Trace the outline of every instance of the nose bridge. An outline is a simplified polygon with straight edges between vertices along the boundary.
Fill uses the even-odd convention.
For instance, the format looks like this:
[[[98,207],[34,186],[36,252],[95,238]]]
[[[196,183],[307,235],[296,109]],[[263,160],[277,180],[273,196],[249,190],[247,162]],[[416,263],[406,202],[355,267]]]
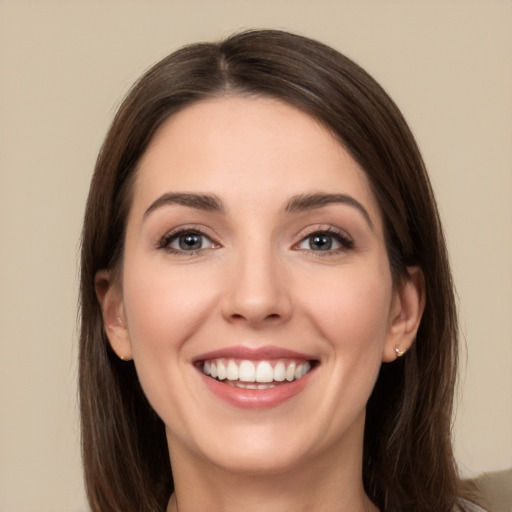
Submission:
[[[224,311],[225,316],[231,320],[244,320],[251,324],[256,325],[262,322],[274,322],[287,320],[291,312],[291,303],[286,283],[284,261],[269,238],[259,237],[248,237],[247,243],[241,244],[239,248],[234,251],[233,258],[229,270],[230,274],[229,278],[230,286],[225,298]]]

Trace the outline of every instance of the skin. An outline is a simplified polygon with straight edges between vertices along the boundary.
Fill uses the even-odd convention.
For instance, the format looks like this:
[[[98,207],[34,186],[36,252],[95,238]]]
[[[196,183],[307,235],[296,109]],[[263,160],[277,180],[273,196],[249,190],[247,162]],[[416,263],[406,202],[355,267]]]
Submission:
[[[176,489],[167,511],[193,512],[199,510],[224,511],[366,511],[377,510],[363,492],[361,463],[365,407],[382,363],[395,360],[395,345],[406,351],[414,339],[424,306],[421,272],[413,267],[399,289],[393,285],[385,246],[381,214],[364,172],[331,134],[312,118],[291,106],[269,98],[228,97],[196,103],[167,120],[154,137],[140,163],[128,221],[120,282],[114,281],[106,270],[97,274],[96,283],[108,336],[115,352],[126,360],[133,357],[144,392],[165,424]],[[304,353],[319,363],[300,392],[280,405],[252,410],[231,405],[211,393],[194,363],[199,354],[240,345],[252,348],[271,345]],[[222,203],[225,211],[213,211],[157,200],[168,193],[214,194]],[[305,194],[342,194],[358,202],[333,202],[320,207],[287,211],[290,199]],[[205,234],[199,252],[179,250],[179,239],[169,237],[178,227]],[[310,234],[323,232],[333,244],[330,250],[320,251]],[[333,230],[352,241],[346,246],[325,230]]]

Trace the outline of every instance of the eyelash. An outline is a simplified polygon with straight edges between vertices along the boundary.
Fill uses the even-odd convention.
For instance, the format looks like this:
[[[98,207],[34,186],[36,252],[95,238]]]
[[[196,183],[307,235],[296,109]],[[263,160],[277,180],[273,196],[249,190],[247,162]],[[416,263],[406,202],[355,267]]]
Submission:
[[[318,257],[323,257],[335,255],[354,249],[354,241],[350,238],[346,232],[337,229],[329,226],[330,227],[320,228],[317,227],[302,235],[300,242],[293,247],[297,250],[300,250],[299,246],[316,236],[324,236],[333,239],[340,244],[341,247],[333,249],[329,248],[325,250],[302,249]]]
[[[354,249],[354,241],[344,232],[333,227],[317,228],[303,234],[299,243],[293,246],[293,250],[303,250],[320,257],[331,256]],[[199,229],[195,228],[182,228],[168,233],[159,240],[157,244],[157,248],[166,250],[170,254],[182,256],[191,256],[196,255],[207,249],[219,247],[214,241]],[[170,245],[184,235],[189,235],[201,237],[207,240],[211,242],[210,246],[189,250],[172,248]],[[329,248],[325,250],[304,249],[300,249],[300,245],[316,236],[323,236],[334,239],[341,247],[333,249]]]
[[[182,256],[191,256],[199,254],[206,249],[218,246],[214,241],[199,229],[195,228],[182,228],[168,233],[158,241],[157,248],[166,250],[170,254]],[[201,237],[203,238],[203,244],[205,239],[212,243],[208,247],[202,247],[198,249],[187,250],[183,249],[178,249],[171,247],[172,243],[185,235],[189,235]]]

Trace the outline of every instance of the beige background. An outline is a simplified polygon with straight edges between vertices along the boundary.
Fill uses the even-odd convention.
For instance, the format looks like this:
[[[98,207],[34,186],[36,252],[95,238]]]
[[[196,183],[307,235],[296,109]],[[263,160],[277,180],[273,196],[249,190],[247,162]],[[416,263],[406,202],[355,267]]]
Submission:
[[[82,488],[76,410],[76,345],[77,249],[85,198],[95,157],[116,105],[132,81],[148,66],[183,43],[222,36],[244,27],[277,27],[297,31],[333,45],[363,65],[385,86],[403,110],[418,139],[432,176],[446,228],[459,295],[468,361],[462,375],[460,402],[454,434],[458,460],[466,476],[512,466],[512,457],[512,167],[512,1],[316,1],[118,1],[0,1],[0,512],[86,511]]]

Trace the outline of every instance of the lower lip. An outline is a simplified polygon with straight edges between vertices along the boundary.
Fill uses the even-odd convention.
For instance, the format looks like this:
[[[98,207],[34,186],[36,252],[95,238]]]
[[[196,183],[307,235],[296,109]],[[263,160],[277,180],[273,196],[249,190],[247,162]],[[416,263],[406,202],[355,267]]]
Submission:
[[[227,384],[207,376],[200,371],[199,372],[204,382],[211,392],[219,398],[233,406],[244,409],[264,409],[276,407],[291,399],[302,391],[309,381],[314,369],[305,376],[297,380],[288,383],[276,385],[272,388],[255,390],[253,389],[246,389]]]

